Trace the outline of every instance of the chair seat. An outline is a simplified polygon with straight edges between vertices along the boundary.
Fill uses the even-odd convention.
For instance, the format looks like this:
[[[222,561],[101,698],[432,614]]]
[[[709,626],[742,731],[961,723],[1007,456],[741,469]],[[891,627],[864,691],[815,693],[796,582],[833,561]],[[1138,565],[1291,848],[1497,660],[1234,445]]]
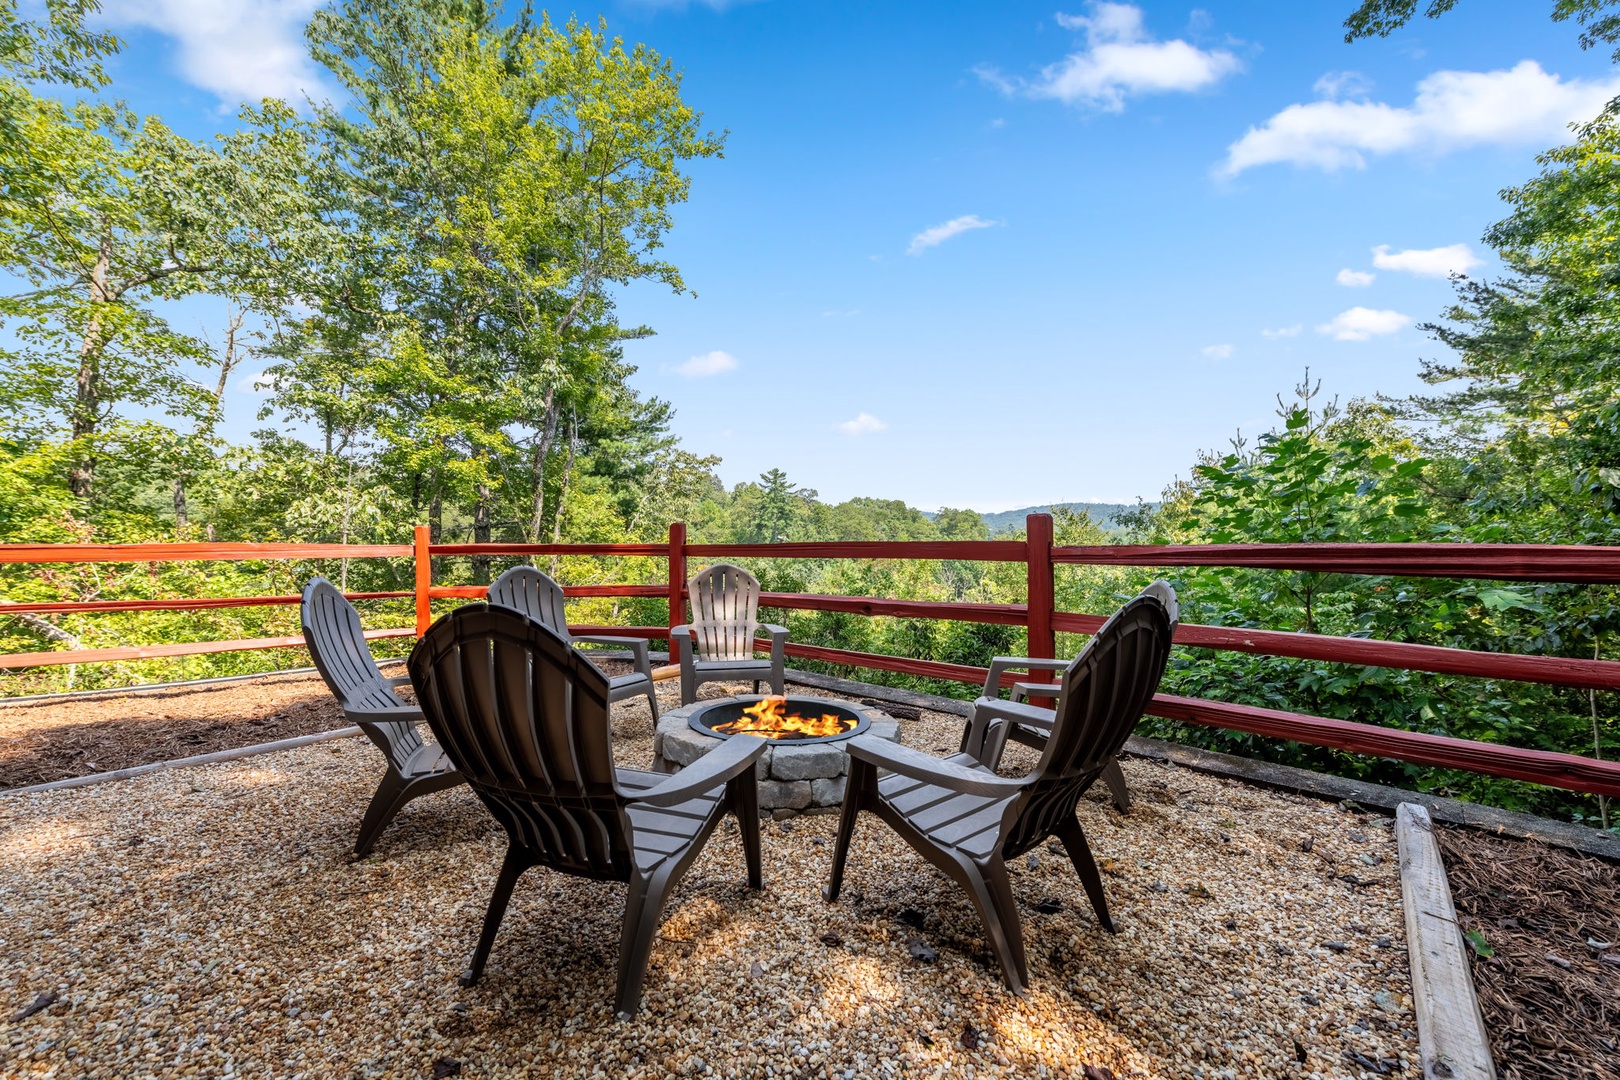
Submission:
[[[961,793],[949,788],[893,773],[881,777],[878,783],[879,796],[913,826],[940,846],[954,848],[976,861],[983,861],[993,854],[1001,835],[1002,819],[1008,803],[1014,796],[993,797]],[[970,755],[959,753],[943,759],[953,764],[994,776]]]
[[[699,659],[695,660],[693,666],[698,672],[713,671],[761,670],[768,672],[772,669],[772,661],[768,659],[740,658],[732,660],[724,660],[720,659],[710,660]]]

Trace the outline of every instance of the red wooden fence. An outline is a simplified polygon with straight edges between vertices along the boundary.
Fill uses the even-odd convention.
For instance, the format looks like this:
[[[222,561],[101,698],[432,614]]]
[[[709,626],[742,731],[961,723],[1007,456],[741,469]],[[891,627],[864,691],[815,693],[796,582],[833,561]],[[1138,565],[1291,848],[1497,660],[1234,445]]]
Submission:
[[[1052,657],[1056,632],[1094,633],[1104,616],[1054,611],[1054,567],[1066,564],[1157,567],[1222,566],[1361,574],[1620,584],[1620,548],[1567,545],[1426,544],[1054,546],[1050,517],[1030,515],[1024,541],[792,543],[732,545],[688,544],[684,523],[671,524],[667,544],[430,544],[427,528],[418,527],[409,545],[269,544],[0,545],[0,564],[275,559],[412,558],[415,584],[411,592],[353,593],[352,600],[414,597],[415,626],[367,631],[368,638],[418,637],[430,623],[432,600],[478,598],[482,587],[432,585],[432,557],[472,555],[506,556],[577,555],[663,558],[667,567],[666,583],[655,585],[606,584],[568,587],[572,597],[665,597],[669,605],[668,626],[578,627],[579,632],[607,632],[662,639],[685,618],[687,560],[729,560],[741,558],[906,559],[1024,562],[1027,569],[1027,604],[979,604],[773,593],[764,598],[770,607],[1025,626],[1031,656]],[[1450,767],[1592,793],[1620,796],[1620,762],[1516,748],[1240,705],[1159,694],[1148,711],[1156,716],[1423,764]],[[1182,646],[1596,689],[1620,689],[1620,662],[1491,653],[1395,642],[1184,624],[1175,637]],[[0,657],[0,670],[302,646],[298,637],[19,653]],[[982,668],[791,642],[789,656],[980,685],[988,674]],[[0,612],[47,614],[180,610],[298,603],[296,595],[261,597],[0,604]]]

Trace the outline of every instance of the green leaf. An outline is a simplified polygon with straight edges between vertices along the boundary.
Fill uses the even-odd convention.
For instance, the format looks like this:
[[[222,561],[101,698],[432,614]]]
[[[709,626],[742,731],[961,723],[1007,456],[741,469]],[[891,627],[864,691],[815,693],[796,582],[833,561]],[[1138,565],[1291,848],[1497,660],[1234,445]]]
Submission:
[[[1471,946],[1476,956],[1481,959],[1488,959],[1495,955],[1494,950],[1489,944],[1481,931],[1474,929],[1464,931],[1464,936]]]

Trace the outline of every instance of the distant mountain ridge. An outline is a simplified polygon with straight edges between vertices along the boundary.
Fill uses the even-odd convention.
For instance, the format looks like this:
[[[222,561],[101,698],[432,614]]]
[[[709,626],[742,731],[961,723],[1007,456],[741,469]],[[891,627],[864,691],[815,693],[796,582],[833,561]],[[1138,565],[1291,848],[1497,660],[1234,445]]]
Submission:
[[[1136,509],[1136,504],[1121,504],[1101,502],[1071,502],[1021,508],[1002,512],[981,514],[992,535],[1021,529],[1028,515],[1034,513],[1051,513],[1060,508],[1085,513],[1105,529],[1118,529],[1117,514]]]

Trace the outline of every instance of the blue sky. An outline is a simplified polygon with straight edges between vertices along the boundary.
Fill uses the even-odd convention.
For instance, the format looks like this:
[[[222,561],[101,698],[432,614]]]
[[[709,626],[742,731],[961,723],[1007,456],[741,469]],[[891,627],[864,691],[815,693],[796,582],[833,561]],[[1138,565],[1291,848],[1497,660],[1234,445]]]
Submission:
[[[1439,315],[1451,295],[1448,270],[1493,271],[1479,234],[1503,213],[1498,191],[1534,175],[1534,156],[1620,91],[1607,51],[1580,52],[1574,26],[1549,21],[1550,0],[1469,0],[1440,21],[1419,20],[1392,39],[1345,45],[1341,24],[1354,0],[1184,3],[664,3],[605,0],[610,30],[663,52],[684,74],[684,96],[729,137],[724,160],[699,163],[666,250],[697,298],[639,285],[620,294],[620,317],[658,332],[628,348],[640,390],[673,401],[686,448],[719,455],[728,485],[776,466],[831,500],[864,495],[990,511],[1049,501],[1147,499],[1238,430],[1259,431],[1307,365],[1339,397],[1416,391],[1419,359],[1441,353],[1414,325]],[[240,99],[324,89],[301,47],[307,0],[112,0],[105,16],[129,43],[113,66],[116,93],[196,137],[228,127]],[[237,438],[257,426],[251,370],[234,382],[228,415]],[[177,322],[219,319],[209,305],[191,305]]]

